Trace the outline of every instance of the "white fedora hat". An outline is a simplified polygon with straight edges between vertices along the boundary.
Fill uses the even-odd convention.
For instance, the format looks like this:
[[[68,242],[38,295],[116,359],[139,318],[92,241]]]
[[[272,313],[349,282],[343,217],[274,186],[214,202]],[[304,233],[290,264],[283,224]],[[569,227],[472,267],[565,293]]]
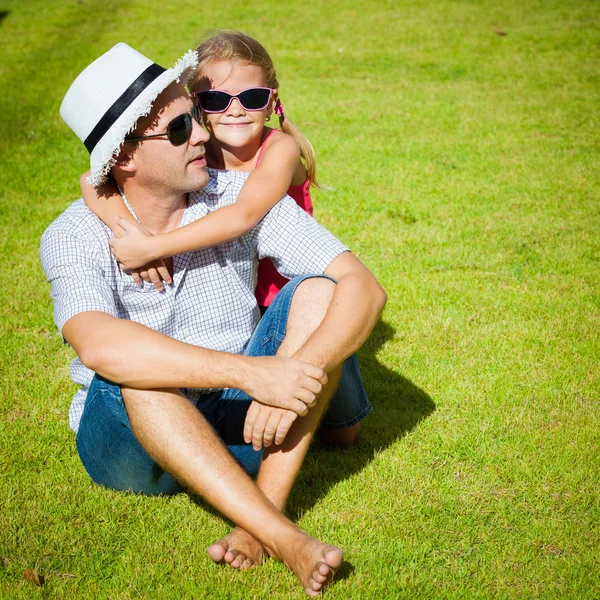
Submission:
[[[156,97],[174,81],[186,84],[198,62],[197,52],[189,51],[170,69],[165,69],[124,43],[118,43],[86,68],[76,79],[67,92],[60,107],[60,113],[63,119],[84,144],[90,153],[91,175],[87,182],[96,187],[103,183],[115,162],[125,137],[134,127],[139,118],[148,114]]]

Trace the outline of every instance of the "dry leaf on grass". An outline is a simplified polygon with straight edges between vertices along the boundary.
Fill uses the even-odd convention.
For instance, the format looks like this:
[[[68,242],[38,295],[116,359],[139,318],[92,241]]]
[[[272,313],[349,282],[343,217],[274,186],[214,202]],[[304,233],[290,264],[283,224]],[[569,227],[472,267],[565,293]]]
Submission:
[[[26,581],[40,587],[44,585],[44,577],[37,572],[36,570],[32,569],[27,569],[23,571],[23,576]]]

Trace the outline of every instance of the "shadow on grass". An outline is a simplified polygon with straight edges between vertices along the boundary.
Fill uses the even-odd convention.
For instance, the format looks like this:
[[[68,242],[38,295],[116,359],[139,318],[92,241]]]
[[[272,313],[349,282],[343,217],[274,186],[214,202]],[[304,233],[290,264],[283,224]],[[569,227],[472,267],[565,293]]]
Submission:
[[[4,11],[0,11],[0,25],[4,20],[5,18],[9,16],[11,11],[10,11],[2,10]]]
[[[353,573],[355,569],[354,565],[348,560],[344,560],[341,567],[337,572],[335,576],[335,581],[338,582],[345,579],[349,578]]]
[[[332,448],[315,441],[305,460],[302,470],[293,488],[288,505],[288,513],[291,520],[296,520],[328,493],[333,486],[359,472],[379,453],[405,436],[420,422],[436,410],[435,403],[426,393],[404,377],[381,364],[376,357],[378,350],[394,336],[394,329],[387,323],[379,321],[370,337],[359,352],[361,372],[369,398],[373,406],[373,412],[363,423],[361,433],[357,441],[347,448]]]

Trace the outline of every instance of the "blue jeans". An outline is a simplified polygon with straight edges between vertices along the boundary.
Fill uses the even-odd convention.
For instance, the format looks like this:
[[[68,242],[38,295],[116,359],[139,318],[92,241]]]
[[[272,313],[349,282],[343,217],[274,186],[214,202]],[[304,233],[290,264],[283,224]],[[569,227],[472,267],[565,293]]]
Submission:
[[[182,486],[149,457],[132,432],[119,385],[96,375],[89,388],[76,440],[78,452],[86,471],[95,482],[109,488],[139,492],[151,495],[177,493],[183,490]],[[243,441],[243,430],[246,413],[253,399],[240,390],[231,388],[202,395],[196,406],[222,439],[234,457],[249,474],[257,474],[263,451],[257,451]],[[365,418],[372,410],[361,379],[357,357],[353,355],[345,361],[339,385],[321,424],[326,427],[340,429],[350,427]],[[275,355],[285,335],[288,315],[294,291],[301,282],[313,276],[302,276],[291,281],[280,291],[259,323],[244,352],[247,356],[270,356]]]

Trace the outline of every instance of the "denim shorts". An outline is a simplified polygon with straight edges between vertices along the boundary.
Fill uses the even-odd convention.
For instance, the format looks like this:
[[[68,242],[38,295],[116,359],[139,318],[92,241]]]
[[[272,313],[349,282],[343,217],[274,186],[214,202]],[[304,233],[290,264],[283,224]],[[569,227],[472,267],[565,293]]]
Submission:
[[[119,386],[96,375],[89,388],[76,440],[78,452],[86,471],[95,482],[109,488],[150,494],[173,494],[183,490],[179,483],[152,460],[139,443],[132,432]],[[257,474],[263,451],[256,451],[243,440],[243,430],[246,413],[253,399],[240,390],[231,388],[202,395],[196,405],[224,442],[234,457],[249,474]],[[321,424],[324,427],[335,429],[347,428],[363,420],[372,410],[361,379],[357,357],[353,355],[345,361],[339,385]],[[312,276],[297,277],[288,283],[275,298],[258,325],[244,352],[247,356],[270,356],[275,355],[285,335],[287,320],[294,291],[301,282]]]

